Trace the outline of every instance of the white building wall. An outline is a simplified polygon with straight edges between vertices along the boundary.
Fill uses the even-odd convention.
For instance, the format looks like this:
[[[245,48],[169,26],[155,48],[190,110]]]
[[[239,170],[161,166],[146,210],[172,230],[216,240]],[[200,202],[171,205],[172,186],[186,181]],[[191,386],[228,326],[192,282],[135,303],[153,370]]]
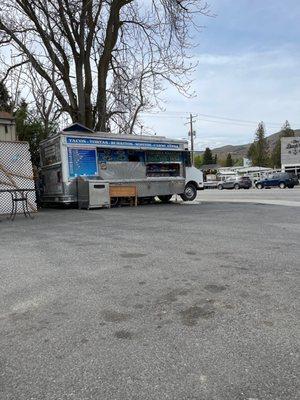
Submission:
[[[300,136],[296,137],[281,138],[281,153],[282,171],[286,172],[290,172],[294,173],[300,177]]]
[[[16,141],[17,139],[16,134],[16,130],[14,121],[10,120],[2,119],[1,117],[0,122],[0,141]]]

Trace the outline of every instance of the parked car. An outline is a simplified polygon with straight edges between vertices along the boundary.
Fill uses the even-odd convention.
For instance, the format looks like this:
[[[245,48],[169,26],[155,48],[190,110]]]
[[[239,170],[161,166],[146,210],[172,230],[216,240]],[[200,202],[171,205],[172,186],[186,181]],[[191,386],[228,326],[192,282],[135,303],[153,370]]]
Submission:
[[[241,176],[236,177],[229,177],[224,181],[219,183],[217,187],[219,190],[226,189],[236,189],[236,190],[241,188],[246,189],[248,189],[252,187],[252,182],[250,178],[246,176]]]
[[[297,176],[292,174],[286,173],[282,172],[284,173],[276,173],[267,177],[256,182],[256,188],[261,189],[265,188],[278,187],[282,189],[287,188],[285,187],[292,188],[296,185],[299,184]]]

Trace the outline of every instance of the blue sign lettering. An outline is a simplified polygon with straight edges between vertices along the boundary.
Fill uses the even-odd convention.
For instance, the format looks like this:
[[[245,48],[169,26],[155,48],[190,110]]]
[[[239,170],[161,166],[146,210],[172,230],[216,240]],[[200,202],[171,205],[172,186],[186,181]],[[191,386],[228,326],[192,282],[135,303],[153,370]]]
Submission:
[[[136,148],[143,148],[164,149],[180,149],[180,144],[172,143],[152,142],[123,140],[103,139],[85,138],[67,137],[67,144],[72,144],[100,146],[113,146],[117,147]]]

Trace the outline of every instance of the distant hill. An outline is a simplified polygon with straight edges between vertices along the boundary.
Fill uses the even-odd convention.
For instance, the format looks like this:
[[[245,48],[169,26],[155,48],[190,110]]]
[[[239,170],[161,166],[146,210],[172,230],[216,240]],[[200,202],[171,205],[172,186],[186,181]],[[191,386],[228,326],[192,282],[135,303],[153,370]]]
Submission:
[[[235,159],[246,157],[247,155],[248,150],[251,144],[252,143],[247,143],[249,144],[239,145],[227,145],[217,148],[212,149],[212,154],[217,154],[219,160],[220,159],[224,159],[226,158],[228,153],[231,153],[232,157]],[[271,135],[266,138],[268,146],[270,152],[272,151],[279,137],[281,132],[278,132]],[[300,129],[295,129],[297,130],[294,130],[296,136],[300,136]],[[199,154],[203,154],[203,152],[196,152]]]

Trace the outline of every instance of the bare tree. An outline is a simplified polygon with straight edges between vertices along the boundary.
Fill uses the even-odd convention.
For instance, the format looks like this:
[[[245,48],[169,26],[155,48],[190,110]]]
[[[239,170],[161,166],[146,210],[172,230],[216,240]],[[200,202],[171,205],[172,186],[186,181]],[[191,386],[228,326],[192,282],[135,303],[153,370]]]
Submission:
[[[120,60],[112,60],[113,76],[113,82],[111,88],[111,92],[114,99],[114,103],[108,102],[113,108],[118,110],[116,114],[112,113],[111,120],[114,121],[120,133],[136,133],[142,124],[139,120],[139,115],[141,111],[145,111],[159,106],[159,94],[162,89],[155,63],[151,58],[151,54],[146,52],[141,42],[137,44],[135,53],[139,53],[139,57],[127,49],[124,53],[125,58],[120,64]]]
[[[26,72],[26,82],[22,82],[31,88],[31,94],[33,99],[32,104],[29,103],[35,118],[42,123],[46,134],[47,135],[53,131],[54,125],[58,125],[58,121],[62,113],[61,107],[56,98],[51,86],[45,82],[35,70],[30,66]],[[55,84],[58,79],[55,73],[55,69],[53,65],[52,76],[52,80]]]
[[[5,55],[0,54],[0,63],[1,67],[0,72],[0,83],[5,85],[9,92],[10,97],[10,101],[9,112],[13,113],[18,105],[20,100],[20,96],[22,89],[22,77],[24,72],[24,68],[29,62],[21,57],[15,57],[12,52],[8,52],[10,53]]]
[[[205,1],[198,0],[29,0],[2,0],[0,15],[0,45],[13,47],[19,56],[16,65],[21,62],[29,62],[32,67],[53,92],[62,112],[68,113],[73,121],[81,122],[89,127],[104,131],[108,129],[108,122],[118,118],[128,118],[124,128],[132,132],[140,111],[151,104],[153,95],[156,103],[164,80],[173,85],[182,93],[187,93],[189,88],[188,74],[193,67],[188,56],[188,50],[191,44],[191,32],[196,29],[195,19],[197,14],[209,15],[209,9]],[[52,78],[53,65],[55,69],[56,80]]]
[[[17,110],[21,103],[25,101],[27,105],[27,112],[33,120],[40,122],[44,128],[46,134],[52,132],[55,125],[57,126],[60,117],[62,113],[61,107],[56,98],[52,88],[34,69],[27,60],[18,62],[15,62],[15,57],[12,55],[4,57],[4,55],[0,55],[1,64],[0,77],[0,85],[5,83],[8,88],[10,96],[10,105],[9,110],[12,114]],[[54,66],[53,65],[52,80],[55,83],[57,79]]]

